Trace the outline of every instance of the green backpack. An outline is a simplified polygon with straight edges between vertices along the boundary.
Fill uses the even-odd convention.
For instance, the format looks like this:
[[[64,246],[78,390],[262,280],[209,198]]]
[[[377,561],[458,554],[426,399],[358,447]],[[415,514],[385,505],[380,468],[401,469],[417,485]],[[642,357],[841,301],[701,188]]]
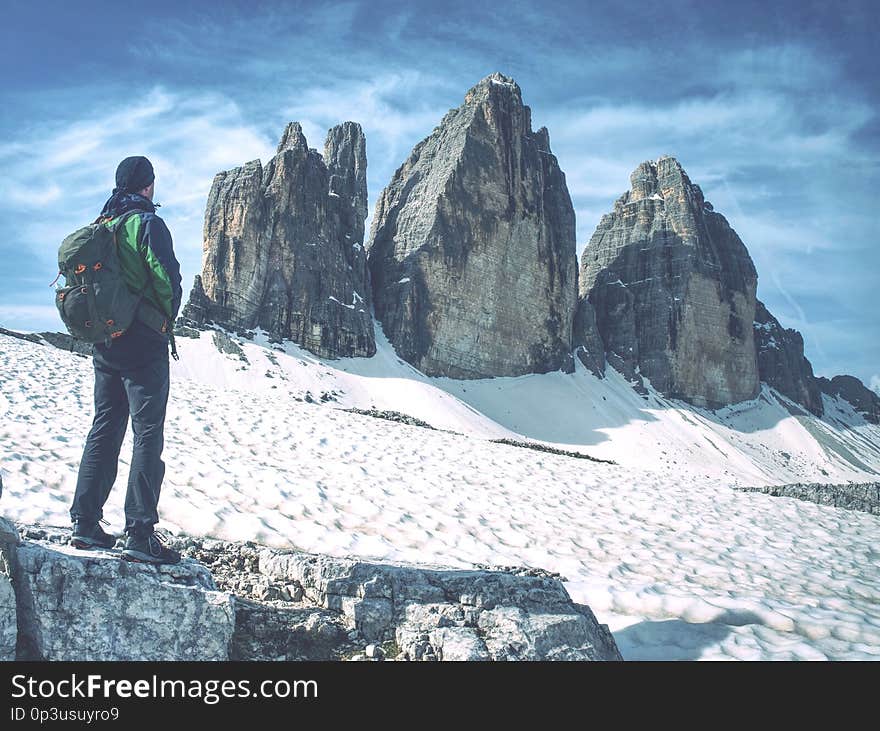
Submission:
[[[153,283],[148,271],[140,292],[134,292],[126,285],[118,252],[117,233],[129,216],[136,215],[138,211],[130,211],[113,221],[103,218],[72,233],[63,240],[58,252],[59,275],[65,276],[65,286],[56,290],[56,305],[62,320],[72,336],[94,344],[103,342],[107,345],[127,331],[136,319],[140,319],[153,329],[170,335],[168,319],[144,298],[145,291]]]

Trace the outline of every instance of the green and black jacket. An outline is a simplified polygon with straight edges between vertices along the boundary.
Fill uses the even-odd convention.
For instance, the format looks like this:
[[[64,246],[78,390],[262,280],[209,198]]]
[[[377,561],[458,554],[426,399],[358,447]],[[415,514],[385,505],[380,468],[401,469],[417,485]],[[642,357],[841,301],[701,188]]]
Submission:
[[[132,292],[139,292],[147,285],[144,296],[156,309],[168,318],[169,334],[179,311],[182,297],[180,267],[173,250],[172,237],[164,221],[155,213],[156,208],[150,200],[137,194],[117,193],[108,200],[101,214],[111,224],[130,211],[138,211],[135,215],[129,215],[117,235],[118,253],[126,282]],[[154,358],[157,348],[169,343],[169,335],[158,332],[137,320],[128,331],[109,345],[99,344],[94,347],[107,361],[123,359],[129,365],[133,362],[146,362]]]

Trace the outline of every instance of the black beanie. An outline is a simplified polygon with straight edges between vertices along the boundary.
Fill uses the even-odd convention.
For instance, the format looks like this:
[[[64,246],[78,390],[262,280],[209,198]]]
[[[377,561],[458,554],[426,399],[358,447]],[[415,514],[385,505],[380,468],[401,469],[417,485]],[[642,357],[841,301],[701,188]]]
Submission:
[[[155,177],[152,164],[146,157],[140,156],[126,157],[118,166],[116,172],[116,188],[113,193],[120,192],[135,193],[149,186],[153,181]]]

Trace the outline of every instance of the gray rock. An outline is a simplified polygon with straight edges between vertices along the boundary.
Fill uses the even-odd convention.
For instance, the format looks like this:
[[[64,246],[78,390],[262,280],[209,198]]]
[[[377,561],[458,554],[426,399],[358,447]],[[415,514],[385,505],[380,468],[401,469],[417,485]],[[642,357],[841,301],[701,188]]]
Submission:
[[[21,333],[0,327],[0,335],[5,335],[37,344],[43,345],[48,344],[60,349],[76,353],[82,355],[91,356],[92,352],[92,344],[73,337],[67,333],[53,332],[27,333]]]
[[[16,599],[13,587],[13,557],[15,548],[20,542],[19,534],[13,523],[0,516],[0,661],[13,661],[16,657],[17,623]]]
[[[456,626],[454,627],[444,627],[433,630],[428,634],[430,645],[435,651],[440,661],[486,661],[492,659],[489,651],[484,640],[478,633],[477,627]]]
[[[337,612],[313,608],[295,608],[279,606],[267,606],[239,599],[236,602],[236,628],[230,644],[230,659],[245,661],[273,660],[278,661],[324,661],[337,659],[353,645],[347,635],[347,628]]]
[[[326,159],[309,147],[298,122],[287,125],[276,155],[264,168],[258,160],[215,176],[206,207],[202,276],[197,276],[183,316],[198,323],[214,322],[233,330],[261,327],[276,339],[289,338],[321,357],[370,356],[376,352],[370,308],[371,296],[363,241],[366,192],[365,181],[366,160],[364,136],[358,124],[348,122],[330,130],[325,147]]]
[[[429,429],[436,429],[432,426],[424,421],[400,412],[390,410],[362,409],[353,407],[351,408],[341,409],[344,411],[379,418]]]
[[[96,660],[226,660],[228,644],[236,625],[232,596],[216,590],[210,574],[204,567],[190,561],[173,566],[155,567],[121,561],[118,554],[103,551],[83,552],[58,544],[24,542],[14,550],[14,571],[20,631],[18,659],[83,661]]]
[[[818,388],[824,393],[833,397],[840,397],[846,401],[869,422],[875,424],[880,423],[880,397],[873,391],[867,388],[860,379],[850,375],[837,375],[830,379],[819,376],[816,380]]]
[[[17,545],[20,541],[19,533],[14,524],[10,521],[1,516],[0,517],[0,547],[9,544]]]
[[[16,659],[17,624],[16,605],[15,595],[10,576],[6,574],[4,569],[0,565],[0,662],[7,661],[12,661]]]
[[[21,631],[17,643],[18,659],[94,659],[98,660],[225,659],[242,660],[297,660],[386,659],[392,660],[621,659],[607,627],[599,624],[587,607],[573,603],[556,575],[534,567],[506,567],[502,570],[458,570],[435,566],[383,564],[185,536],[171,537],[172,544],[187,556],[179,566],[152,567],[121,562],[117,552],[76,552],[67,545],[70,530],[43,526],[25,526],[9,572],[0,571],[0,624],[0,646],[7,654],[16,652],[16,613]],[[11,573],[18,596],[10,600],[8,590]],[[194,556],[210,566],[217,579],[216,585],[208,569],[192,560]],[[301,602],[284,601],[299,593]],[[217,585],[237,595],[217,591]],[[3,555],[14,549],[7,543]]]
[[[555,448],[548,445],[537,442],[515,440],[507,437],[488,440],[493,443],[504,444],[521,448],[526,448],[547,453],[576,458],[583,459],[610,464],[617,464],[612,460],[605,460],[591,456],[581,452],[577,452]]]
[[[382,660],[385,656],[384,652],[381,647],[375,644],[368,644],[365,649],[365,653],[368,658],[376,660]]]
[[[513,80],[495,72],[468,91],[461,106],[448,112],[433,133],[416,146],[377,200],[368,253],[376,315],[399,356],[427,374],[466,379],[572,369],[571,335],[576,299],[575,218],[564,175],[550,149],[548,130],[531,131],[531,111],[522,101],[520,88]]]
[[[377,643],[394,639],[403,659],[531,659],[621,660],[608,628],[598,623],[589,608],[573,603],[561,582],[548,576],[416,566],[399,563],[374,564],[356,560],[265,548],[260,554],[260,571],[272,580],[283,583],[294,579],[302,585],[305,595],[320,606],[335,609],[350,620],[368,642]]]
[[[595,633],[595,619],[589,609],[575,604],[582,612],[565,613],[551,612],[526,612],[520,607],[512,606],[499,607],[480,613],[478,625],[492,660],[585,660],[621,659],[610,632]]]
[[[603,378],[606,364],[604,344],[600,336],[596,318],[595,310],[587,298],[579,298],[573,325],[572,345],[579,360],[598,378]]]
[[[354,243],[364,243],[364,224],[368,213],[367,180],[366,174],[367,164],[365,138],[359,125],[353,122],[345,122],[329,130],[325,143],[323,157],[330,175],[330,192],[350,202],[350,218],[346,221]]]
[[[722,215],[714,211],[674,157],[665,156],[640,164],[631,177],[631,188],[616,201],[612,212],[604,215],[582,255],[579,280],[579,296],[592,304],[608,363],[633,381],[644,375],[662,394],[712,408],[756,397],[760,389],[752,324],[755,312],[757,274],[745,246]]]
[[[811,363],[804,356],[804,345],[802,336],[798,331],[788,328],[783,328],[776,318],[769,312],[761,301],[757,299],[755,317],[753,324],[758,365],[760,379],[793,401],[817,416],[823,416],[823,407],[819,386],[813,374]]]
[[[241,347],[225,333],[219,330],[215,330],[212,337],[215,347],[222,353],[235,356],[241,361],[248,362],[248,361]]]
[[[196,327],[189,324],[191,321],[180,318],[175,323],[173,330],[175,337],[189,338],[194,339],[199,339],[202,331],[204,327]]]
[[[14,543],[0,541],[0,661],[11,661],[16,659],[17,625],[16,596],[13,588],[12,555],[14,549]]]
[[[797,483],[756,487],[734,488],[743,492],[758,492],[774,496],[791,497],[823,505],[864,512],[880,516],[880,482],[868,483],[830,484],[814,483]]]
[[[388,637],[393,626],[393,604],[389,599],[373,598],[364,598],[334,595],[329,595],[327,606],[340,612],[354,622],[354,626],[365,639],[375,641],[382,641]]]
[[[78,339],[66,333],[54,332],[42,332],[37,334],[51,345],[60,349],[84,355],[91,356],[93,351],[92,344]]]
[[[44,344],[39,335],[31,333],[21,333],[0,327],[0,335],[3,335],[17,339],[23,340],[37,344]]]

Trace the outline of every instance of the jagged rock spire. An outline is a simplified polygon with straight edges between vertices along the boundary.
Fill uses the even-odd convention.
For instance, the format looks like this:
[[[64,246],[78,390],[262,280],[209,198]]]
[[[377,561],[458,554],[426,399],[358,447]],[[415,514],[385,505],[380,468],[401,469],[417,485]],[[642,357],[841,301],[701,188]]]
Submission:
[[[330,129],[327,139],[328,161],[309,147],[299,124],[293,121],[286,126],[276,154],[263,169],[259,159],[215,176],[206,207],[203,266],[183,315],[199,322],[211,321],[236,329],[262,328],[277,338],[288,338],[324,357],[373,355],[375,346],[370,305],[371,294],[363,243],[366,190],[366,159],[364,135],[359,125],[350,122]]]
[[[615,202],[613,211],[603,217],[582,255],[579,282],[579,297],[595,309],[596,323],[610,363],[635,382],[645,375],[660,392],[701,405],[718,406],[756,397],[760,388],[752,323],[755,315],[757,274],[745,246],[723,216],[715,212],[675,158],[666,154],[655,160],[641,163],[631,175],[631,188]]]
[[[576,298],[576,269],[574,213],[563,174],[550,148],[547,130],[532,131],[530,108],[523,104],[520,88],[511,78],[495,72],[469,89],[462,105],[446,114],[432,134],[415,147],[376,202],[369,254],[377,317],[400,356],[429,374],[466,378],[516,375],[571,367],[571,330]]]

